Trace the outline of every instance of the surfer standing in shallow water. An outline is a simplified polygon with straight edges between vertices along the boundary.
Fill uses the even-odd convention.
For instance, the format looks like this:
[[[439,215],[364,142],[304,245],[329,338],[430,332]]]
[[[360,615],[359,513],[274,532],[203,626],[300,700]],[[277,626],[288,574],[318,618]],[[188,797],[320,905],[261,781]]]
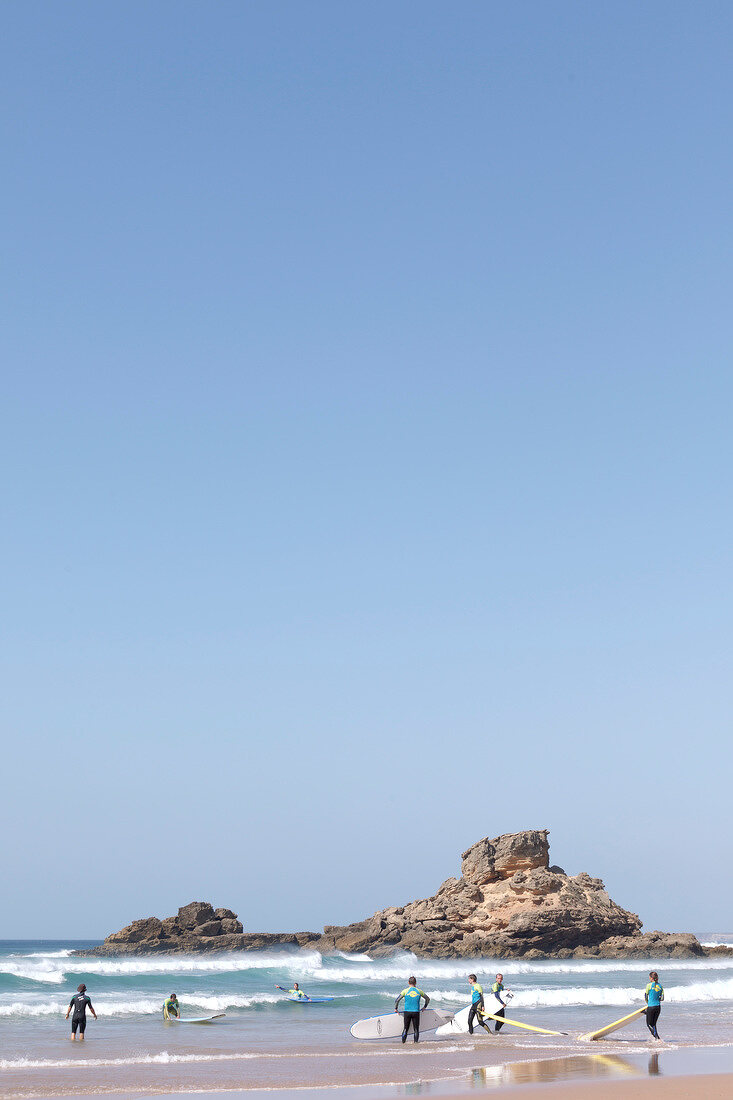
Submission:
[[[429,996],[416,987],[416,977],[412,976],[408,980],[409,984],[399,995],[395,1003],[395,1012],[399,1011],[400,1000],[404,998],[403,1022],[404,1026],[401,1038],[402,1044],[406,1043],[410,1025],[413,1029],[413,1037],[416,1044],[419,1040],[421,998],[426,999],[423,1007],[427,1008],[430,1000]]]
[[[97,1016],[92,1004],[91,1000],[86,993],[86,985],[82,983],[77,987],[77,992],[71,999],[65,1018],[67,1021],[73,1007],[73,1013],[71,1027],[72,1032],[71,1039],[75,1042],[77,1029],[79,1030],[79,1040],[84,1042],[86,1023],[86,1008],[88,1007],[96,1021]]]
[[[657,1029],[657,1023],[661,1010],[661,1004],[664,999],[664,991],[658,980],[658,974],[655,970],[649,973],[650,981],[645,990],[645,1000],[647,1004],[646,1013],[646,1024],[653,1037],[658,1040],[660,1039]]]

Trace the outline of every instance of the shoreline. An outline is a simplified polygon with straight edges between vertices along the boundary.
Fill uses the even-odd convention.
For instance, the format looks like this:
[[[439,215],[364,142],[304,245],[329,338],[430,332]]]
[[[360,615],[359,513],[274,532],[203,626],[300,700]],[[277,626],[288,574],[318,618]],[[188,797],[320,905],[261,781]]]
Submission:
[[[453,1076],[422,1076],[399,1080],[376,1080],[350,1083],[321,1081],[297,1086],[271,1083],[248,1086],[243,1080],[170,1082],[175,1065],[154,1067],[169,1078],[165,1081],[145,1080],[102,1080],[69,1082],[67,1087],[49,1082],[34,1088],[30,1066],[11,1091],[0,1090],[0,1100],[55,1100],[62,1097],[95,1095],[128,1096],[141,1100],[163,1096],[181,1100],[190,1096],[205,1098],[227,1095],[246,1096],[268,1093],[282,1100],[295,1100],[316,1090],[328,1094],[331,1100],[389,1100],[406,1095],[427,1095],[432,1100],[454,1100],[477,1091],[516,1096],[518,1100],[551,1100],[555,1096],[581,1097],[590,1095],[595,1100],[637,1100],[651,1096],[674,1100],[686,1096],[712,1098],[733,1096],[733,1044],[650,1050],[604,1051],[520,1059],[464,1068]],[[71,1062],[64,1068],[78,1075],[82,1064]],[[95,1058],[89,1069],[99,1068]]]

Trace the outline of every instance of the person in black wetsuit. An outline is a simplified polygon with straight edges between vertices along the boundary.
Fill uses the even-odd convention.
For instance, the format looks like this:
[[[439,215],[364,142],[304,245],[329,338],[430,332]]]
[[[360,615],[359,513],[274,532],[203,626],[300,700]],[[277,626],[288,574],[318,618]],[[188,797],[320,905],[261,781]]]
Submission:
[[[71,999],[65,1018],[67,1020],[73,1008],[72,1025],[71,1023],[72,1035],[72,1041],[75,1041],[77,1029],[79,1030],[79,1037],[80,1041],[84,1041],[84,1036],[86,1025],[86,1011],[87,1006],[96,1020],[97,1016],[92,1004],[91,1000],[86,993],[86,985],[82,982],[78,987],[77,992]]]

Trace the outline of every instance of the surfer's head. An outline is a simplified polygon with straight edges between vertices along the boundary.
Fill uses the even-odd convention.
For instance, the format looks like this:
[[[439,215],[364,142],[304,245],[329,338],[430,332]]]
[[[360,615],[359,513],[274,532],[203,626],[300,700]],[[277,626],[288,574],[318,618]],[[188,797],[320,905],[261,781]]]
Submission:
[[[475,982],[477,981],[477,978],[476,974],[471,973],[468,977],[470,981]]]
[[[86,992],[86,984],[82,983],[78,985],[77,990],[80,994]]]
[[[297,982],[295,982],[293,986],[294,989],[297,990],[299,989],[299,986]]]
[[[415,976],[411,976],[408,980],[408,984],[413,986],[416,985],[416,978]]]
[[[657,982],[658,980],[658,973],[655,971],[651,971],[653,972],[650,972],[649,976],[653,981]]]
[[[496,976],[496,980],[500,982],[503,981],[503,974],[497,974]]]
[[[177,996],[176,993],[171,993],[170,995],[170,999],[173,1000],[177,1000]]]

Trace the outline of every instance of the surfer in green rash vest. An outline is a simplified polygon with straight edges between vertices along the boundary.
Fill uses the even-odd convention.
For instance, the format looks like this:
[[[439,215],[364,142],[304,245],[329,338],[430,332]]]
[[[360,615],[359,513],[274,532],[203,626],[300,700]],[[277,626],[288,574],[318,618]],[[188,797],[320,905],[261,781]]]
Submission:
[[[282,986],[276,985],[277,988],[286,992],[300,1000],[311,1000],[299,987],[298,983],[294,982],[292,989],[286,990]]]
[[[164,1003],[163,1010],[163,1016],[166,1020],[173,1017],[180,1018],[180,1006],[175,993],[171,993]]]
[[[395,1013],[399,1012],[399,1003],[404,997],[402,1044],[406,1043],[409,1030],[412,1024],[414,1042],[418,1043],[419,1039],[421,999],[425,999],[425,1009],[430,1001],[430,997],[416,986],[416,977],[412,976],[408,980],[408,986],[398,996],[395,1002]]]
[[[494,1010],[492,1014],[503,1018],[506,1002],[502,1000],[501,994],[504,990],[503,979],[503,974],[497,974],[495,983],[492,986],[491,991],[494,996],[494,1003],[492,1007]],[[504,1025],[502,1022],[496,1021],[494,1030],[498,1033]]]

